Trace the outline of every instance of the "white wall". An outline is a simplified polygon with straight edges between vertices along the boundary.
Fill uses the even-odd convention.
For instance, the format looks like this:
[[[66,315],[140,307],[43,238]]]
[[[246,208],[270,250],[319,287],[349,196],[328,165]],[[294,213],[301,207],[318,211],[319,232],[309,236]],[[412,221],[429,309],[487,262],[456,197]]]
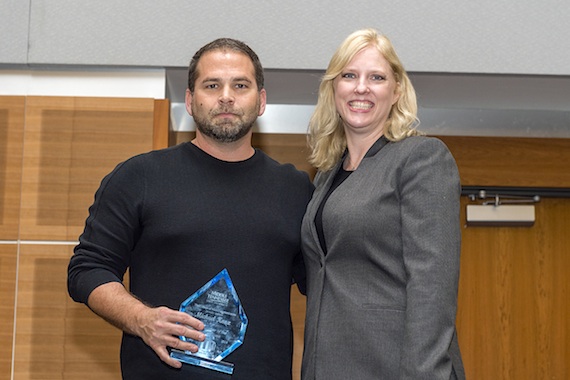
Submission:
[[[168,97],[173,100],[174,127],[184,129],[189,122],[183,112],[176,115],[185,86],[185,69],[191,56],[199,47],[217,37],[226,36],[244,40],[256,50],[269,74],[267,84],[270,104],[282,106],[275,114],[281,117],[290,113],[295,126],[278,127],[275,131],[295,133],[305,129],[305,119],[315,101],[319,78],[336,46],[353,30],[368,26],[376,27],[390,37],[407,69],[412,75],[418,94],[423,129],[430,133],[453,134],[560,137],[570,138],[570,38],[570,4],[565,0],[478,0],[418,0],[399,2],[382,0],[328,1],[284,0],[217,0],[213,1],[173,0],[162,2],[151,0],[1,0],[0,5],[0,94],[14,94],[14,84],[21,89],[22,85],[14,81],[13,70],[28,71],[31,78],[50,76],[57,70],[59,77],[40,88],[37,80],[28,83],[28,93],[50,95],[67,93],[74,88],[90,93],[87,83],[102,70],[112,71],[109,82],[94,84],[98,96],[130,95],[133,91],[122,84],[121,77],[131,78],[138,69],[159,70],[164,87],[156,92],[155,73],[149,79],[149,84],[138,83],[135,87],[152,88],[155,97]]]
[[[385,0],[324,1],[288,0],[220,0],[212,1],[178,0],[161,1],[149,0],[3,0],[0,19],[2,42],[0,53],[0,63],[20,63],[39,64],[178,66],[185,66],[194,51],[206,42],[221,36],[229,36],[245,40],[258,52],[266,68],[291,69],[323,69],[336,46],[350,31],[367,26],[379,28],[393,40],[409,71],[424,72],[485,73],[549,75],[570,75],[570,4],[565,0],[480,0],[476,1],[440,0],[389,1]],[[29,9],[29,42],[27,37]]]
[[[0,95],[21,96],[47,95],[52,96],[78,96],[148,98],[165,99],[166,78],[164,69],[116,69],[104,68],[87,70],[73,69],[65,70],[11,69],[0,70]]]

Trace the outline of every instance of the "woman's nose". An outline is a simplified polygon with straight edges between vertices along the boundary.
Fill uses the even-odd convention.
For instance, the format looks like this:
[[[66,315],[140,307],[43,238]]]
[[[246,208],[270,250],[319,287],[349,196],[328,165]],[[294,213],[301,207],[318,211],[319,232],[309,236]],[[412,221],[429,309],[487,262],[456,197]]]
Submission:
[[[364,79],[361,79],[356,83],[355,92],[360,94],[369,92],[370,91],[368,85]]]

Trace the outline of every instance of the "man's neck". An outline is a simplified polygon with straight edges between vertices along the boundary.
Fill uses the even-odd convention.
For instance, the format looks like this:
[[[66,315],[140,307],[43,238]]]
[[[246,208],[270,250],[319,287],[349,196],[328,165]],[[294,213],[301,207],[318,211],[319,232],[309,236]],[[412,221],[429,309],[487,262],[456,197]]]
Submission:
[[[255,151],[251,144],[252,134],[251,132],[237,141],[228,143],[217,141],[196,131],[196,137],[190,142],[208,154],[222,161],[234,162],[243,161],[253,156]]]

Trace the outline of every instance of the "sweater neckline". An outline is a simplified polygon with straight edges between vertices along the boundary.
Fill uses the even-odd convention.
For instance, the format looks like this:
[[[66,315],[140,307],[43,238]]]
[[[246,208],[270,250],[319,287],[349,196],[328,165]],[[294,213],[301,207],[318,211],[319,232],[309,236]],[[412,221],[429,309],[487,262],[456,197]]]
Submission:
[[[206,152],[194,144],[190,142],[186,142],[185,145],[186,148],[196,154],[211,162],[219,165],[230,166],[246,166],[257,162],[260,156],[260,151],[256,148],[254,148],[254,154],[250,157],[244,160],[236,161],[227,161],[219,159]]]

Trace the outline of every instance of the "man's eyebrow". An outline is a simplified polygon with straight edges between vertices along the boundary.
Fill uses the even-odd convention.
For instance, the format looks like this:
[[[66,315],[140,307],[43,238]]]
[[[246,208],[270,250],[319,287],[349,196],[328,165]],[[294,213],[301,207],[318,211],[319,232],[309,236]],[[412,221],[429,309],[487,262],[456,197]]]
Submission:
[[[212,82],[220,82],[221,80],[220,78],[214,77],[208,77],[201,80],[201,83]]]
[[[232,82],[242,82],[253,83],[253,82],[250,78],[246,77],[234,77],[229,79]],[[222,79],[217,77],[211,77],[207,78],[204,78],[201,82],[201,83],[214,82],[222,82]]]
[[[252,80],[247,77],[236,77],[231,79],[233,80],[231,81],[236,82],[245,82],[252,83]]]

